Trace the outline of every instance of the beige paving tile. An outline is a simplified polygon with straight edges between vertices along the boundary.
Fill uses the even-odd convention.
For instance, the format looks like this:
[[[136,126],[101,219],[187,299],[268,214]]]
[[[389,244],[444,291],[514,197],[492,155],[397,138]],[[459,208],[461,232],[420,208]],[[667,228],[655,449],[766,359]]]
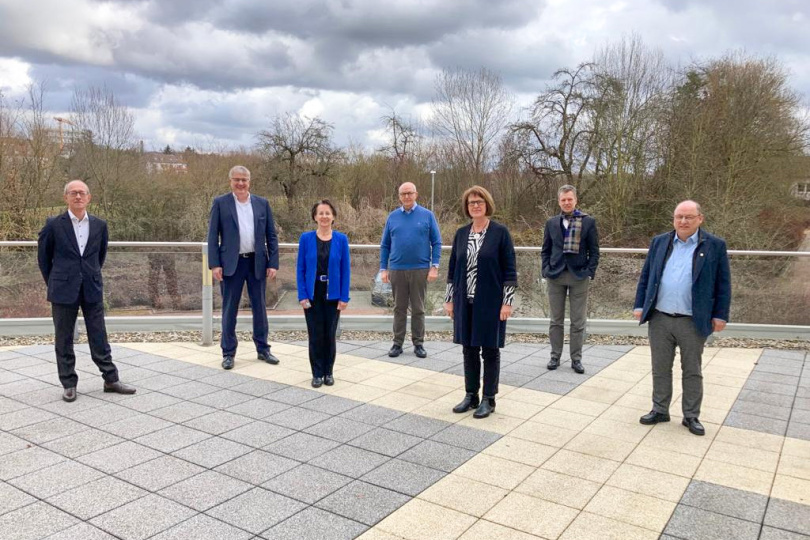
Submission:
[[[652,395],[652,385],[651,380],[645,379],[637,384],[632,388],[628,390],[628,394],[636,396],[642,396],[648,398]]]
[[[412,500],[380,522],[376,527],[386,532],[399,536],[408,540],[455,540],[476,521],[475,517],[440,506],[417,498]]]
[[[484,519],[512,528],[549,539],[556,539],[578,514],[577,510],[519,493],[511,493],[485,515]]]
[[[370,401],[372,404],[397,410],[404,412],[410,412],[431,402],[432,400],[399,392],[390,392]]]
[[[462,535],[459,540],[537,540],[537,536],[526,533],[494,523],[484,520],[479,520]]]
[[[702,458],[664,449],[646,446],[638,446],[628,457],[624,462],[653,470],[656,470],[690,479],[694,475],[701,463]]]
[[[559,400],[548,406],[548,410],[561,410],[594,417],[601,415],[609,406],[603,403],[586,400],[568,396],[562,396]]]
[[[627,442],[590,433],[580,433],[564,447],[567,450],[573,451],[593,456],[621,462],[635,449],[636,443]]]
[[[748,378],[744,377],[734,376],[726,374],[709,372],[709,374],[705,369],[703,372],[703,379],[706,384],[721,386],[738,389],[742,388]]]
[[[682,426],[676,417],[672,417],[672,422],[655,425],[648,435],[641,441],[640,445],[656,447],[700,457],[704,456],[712,442],[713,437],[716,431],[712,432],[712,424],[704,424],[706,431],[706,436],[696,436],[690,433],[686,427]]]
[[[538,467],[555,453],[558,451],[558,448],[533,442],[508,435],[503,437],[485,449],[482,453],[517,462],[534,467]]]
[[[777,470],[778,474],[790,476],[806,480],[810,480],[810,460],[807,458],[783,453],[780,458],[779,464]]]
[[[500,391],[504,398],[508,397],[508,399],[537,405],[544,407],[558,400],[561,396],[555,394],[544,392],[523,388],[516,388],[508,392]]]
[[[362,382],[380,375],[376,372],[349,366],[345,367],[338,367],[336,364],[334,372],[336,376],[339,374],[341,378],[349,382],[358,383]]]
[[[636,382],[624,381],[620,381],[615,379],[605,378],[597,375],[581,383],[581,387],[596,388],[603,389],[607,391],[623,393],[628,391],[628,390],[636,385]]]
[[[587,386],[583,384],[571,391],[567,395],[572,397],[603,403],[609,405],[611,405],[615,403],[624,395],[625,391],[614,390],[593,386]]]
[[[454,474],[450,474],[417,496],[425,500],[472,516],[481,517],[507,495],[510,491]]]
[[[580,431],[594,420],[593,416],[567,411],[556,409],[549,407],[540,412],[530,420],[560,427],[576,431]]]
[[[748,430],[727,426],[721,426],[715,438],[715,442],[722,442],[744,447],[757,449],[779,453],[782,449],[783,441],[787,447],[787,440],[782,436]],[[810,456],[810,443],[808,443],[808,456]]]
[[[739,465],[768,472],[775,472],[779,461],[779,455],[778,453],[757,449],[749,448],[715,440],[704,458],[717,461]]]
[[[610,460],[592,456],[566,450],[561,450],[542,465],[540,468],[601,483],[604,483],[618,467],[620,463]]]
[[[470,415],[465,417],[457,422],[458,424],[479,429],[482,429],[503,435],[509,433],[524,423],[524,420],[503,415],[497,411],[485,419],[477,419]]]
[[[774,481],[773,490],[770,496],[806,505],[810,505],[810,480],[803,479],[785,475],[777,474]]]
[[[578,431],[538,422],[527,421],[509,433],[512,436],[538,443],[550,446],[561,448],[577,435]]]
[[[446,373],[434,373],[422,379],[426,383],[449,387],[454,389],[463,388],[464,386],[464,381],[463,377]]]
[[[659,533],[602,516],[582,511],[566,530],[559,540],[658,540]]]
[[[706,423],[714,424],[720,426],[722,425],[729,411],[729,408],[718,408],[703,406],[701,409],[700,421],[705,424]],[[718,405],[716,402],[712,404]],[[733,401],[731,405],[733,407]]]
[[[377,400],[383,399],[390,394],[388,390],[369,386],[361,383],[353,384],[348,383],[343,385],[336,382],[332,394],[337,396],[368,403]]]
[[[673,502],[678,503],[690,482],[688,478],[633,465],[628,463],[623,463],[605,484],[628,491],[662,499]]]
[[[336,357],[336,365],[339,365],[347,367],[352,367],[364,364],[366,364],[369,360],[365,358],[343,354],[338,354]]]
[[[354,365],[354,367],[379,373],[389,373],[400,367],[400,365],[382,361],[363,359],[363,361]],[[357,356],[352,358],[358,358]]]
[[[425,369],[408,366],[400,366],[389,373],[392,375],[398,377],[409,379],[412,381],[416,381],[423,380],[430,376],[435,374],[435,372]],[[460,378],[462,377],[454,376]]]
[[[598,377],[617,380],[627,382],[637,383],[646,377],[647,373],[635,370],[632,371],[618,368],[612,365],[599,372]]]
[[[580,510],[584,508],[601,487],[599,483],[544,469],[538,469],[523,481],[514,491]]]
[[[498,414],[520,419],[526,420],[534,416],[545,408],[542,406],[523,402],[511,399],[507,397],[508,398],[497,399],[497,405],[496,407]]]
[[[645,396],[628,393],[616,400],[615,405],[635,409],[643,409],[649,412],[652,408],[651,394],[643,395]]]
[[[415,414],[452,423],[456,423],[461,421],[465,418],[472,416],[472,411],[462,414],[453,413],[450,403],[438,401],[432,401],[412,411]],[[485,422],[489,423],[490,418],[477,420],[478,423]]]
[[[748,491],[765,495],[769,494],[774,477],[773,473],[708,459],[704,459],[694,476],[694,479],[742,490]]]
[[[782,449],[783,454],[800,457],[810,460],[810,441],[792,438],[784,438],[784,445]]]
[[[453,391],[453,390],[447,387],[434,385],[421,381],[413,383],[398,390],[399,392],[424,398],[434,400],[439,398]]]
[[[608,486],[604,486],[594,497],[586,507],[585,511],[657,532],[662,532],[675,508],[676,503]]]
[[[396,376],[391,373],[387,373],[385,374],[379,374],[363,381],[363,384],[370,386],[381,388],[392,391],[401,389],[413,383],[412,379],[405,378]]]
[[[639,418],[650,411],[649,406],[642,408],[633,408],[614,404],[607,409],[600,417],[599,420],[612,420],[632,425],[639,425]]]
[[[455,470],[455,474],[474,480],[499,487],[503,489],[512,490],[534,471],[533,467],[512,461],[485,454],[478,454]]]
[[[638,422],[632,423],[614,420],[601,416],[584,429],[583,433],[598,435],[630,443],[637,444],[649,433],[651,427],[639,424]]]

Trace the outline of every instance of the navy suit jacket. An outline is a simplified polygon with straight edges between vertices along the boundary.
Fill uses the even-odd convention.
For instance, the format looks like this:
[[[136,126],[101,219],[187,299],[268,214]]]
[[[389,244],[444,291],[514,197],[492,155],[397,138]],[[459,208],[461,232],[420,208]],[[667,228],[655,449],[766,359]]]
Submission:
[[[350,258],[347,235],[333,230],[328,265],[327,299],[349,302],[349,296],[351,273]],[[314,298],[314,294],[318,255],[317,250],[317,235],[315,231],[310,231],[302,234],[299,241],[299,247],[296,271],[298,296],[299,301]]]
[[[222,267],[224,276],[230,276],[234,274],[238,265],[240,237],[235,198],[231,192],[214,199],[210,215],[207,243],[209,268]],[[250,197],[254,221],[254,271],[256,279],[264,279],[268,268],[279,269],[279,250],[272,212],[268,200],[251,193]]]
[[[595,219],[590,216],[583,216],[579,254],[567,254],[563,253],[564,245],[564,234],[561,214],[551,218],[546,222],[541,253],[542,266],[541,277],[554,279],[560,276],[567,267],[580,280],[588,278],[593,279],[598,265],[600,254],[598,240],[598,233]]]
[[[80,252],[70,215],[66,212],[58,216],[48,218],[38,237],[38,262],[41,273],[47,285],[47,301],[59,304],[76,304],[79,300],[79,291],[83,290],[83,300],[88,303],[103,302],[103,284],[101,270],[106,258],[108,243],[108,231],[106,222],[89,214],[89,235],[83,256]]]
[[[693,257],[692,274],[692,319],[700,333],[707,337],[712,333],[712,318],[729,321],[731,297],[731,284],[729,260],[725,241],[699,228],[698,241]],[[641,324],[649,320],[656,304],[658,290],[666,262],[671,252],[675,230],[653,237],[637,287],[634,309],[642,309]]]

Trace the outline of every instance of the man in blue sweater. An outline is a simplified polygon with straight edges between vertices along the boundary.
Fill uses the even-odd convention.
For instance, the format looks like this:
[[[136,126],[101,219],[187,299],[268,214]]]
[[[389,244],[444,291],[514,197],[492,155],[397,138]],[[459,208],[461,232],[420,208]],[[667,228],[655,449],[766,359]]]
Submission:
[[[410,303],[412,319],[411,332],[415,355],[420,358],[428,356],[424,348],[425,320],[424,308],[427,283],[437,280],[441,246],[441,235],[434,214],[416,203],[418,195],[414,183],[406,182],[399,187],[399,196],[402,206],[389,215],[382,235],[380,271],[382,282],[391,283],[394,300],[394,342],[388,354],[392,358],[403,353],[402,346],[405,338],[408,307]]]

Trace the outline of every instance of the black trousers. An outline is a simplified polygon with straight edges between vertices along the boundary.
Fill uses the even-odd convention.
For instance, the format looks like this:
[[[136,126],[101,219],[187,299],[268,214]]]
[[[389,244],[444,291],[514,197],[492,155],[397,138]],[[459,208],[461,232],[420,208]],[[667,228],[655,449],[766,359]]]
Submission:
[[[316,281],[314,295],[311,308],[305,310],[305,317],[308,331],[309,351],[309,358],[313,377],[322,377],[333,374],[333,368],[336,356],[336,332],[340,314],[337,300],[326,300],[327,290],[326,282]]]
[[[500,349],[496,348],[473,346],[463,346],[464,371],[465,379],[465,389],[467,393],[477,394],[480,388],[481,372],[481,358],[483,355],[483,364],[484,368],[483,381],[483,396],[489,397],[493,397],[498,393],[498,389],[500,365]]]
[[[78,378],[75,369],[75,358],[73,336],[79,308],[81,308],[85,322],[90,350],[92,359],[99,369],[105,382],[111,383],[119,380],[118,370],[112,360],[111,349],[108,342],[104,317],[103,302],[92,303],[84,302],[83,287],[79,293],[79,300],[74,304],[64,304],[52,303],[52,314],[55,331],[55,349],[58,372],[60,381],[64,388],[72,388],[77,386]]]

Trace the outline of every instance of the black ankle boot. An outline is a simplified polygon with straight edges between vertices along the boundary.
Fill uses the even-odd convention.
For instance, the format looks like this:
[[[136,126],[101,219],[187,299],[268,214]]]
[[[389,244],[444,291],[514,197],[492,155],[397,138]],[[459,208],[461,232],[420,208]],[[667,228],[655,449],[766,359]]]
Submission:
[[[495,401],[494,397],[490,397],[484,396],[481,401],[479,406],[473,415],[474,418],[485,418],[491,414],[495,409]]]
[[[477,394],[467,393],[462,401],[452,409],[454,413],[462,413],[466,412],[471,409],[478,407],[479,403],[479,398]]]

